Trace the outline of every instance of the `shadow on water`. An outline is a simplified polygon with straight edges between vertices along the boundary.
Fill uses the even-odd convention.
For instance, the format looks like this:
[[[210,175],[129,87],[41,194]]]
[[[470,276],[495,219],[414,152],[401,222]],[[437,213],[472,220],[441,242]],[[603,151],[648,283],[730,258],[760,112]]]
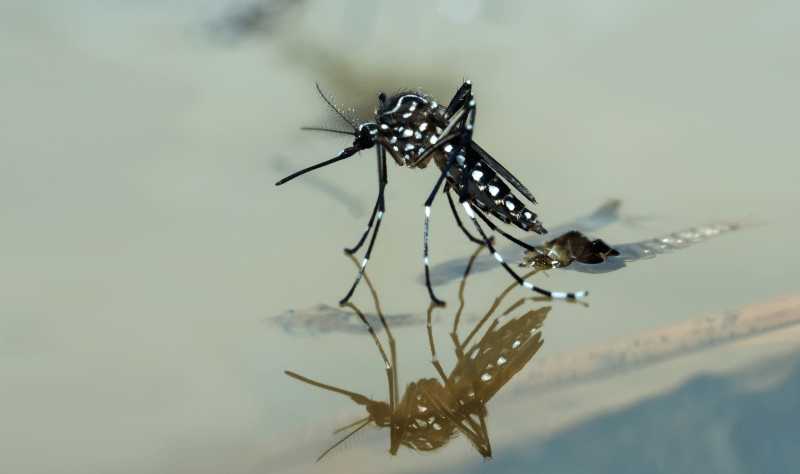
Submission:
[[[359,431],[373,424],[378,428],[390,428],[390,453],[395,456],[402,445],[412,451],[429,452],[438,450],[460,435],[464,436],[484,458],[491,458],[492,452],[486,421],[488,415],[487,404],[535,355],[544,343],[540,329],[553,306],[541,306],[535,309],[523,307],[526,301],[539,302],[552,300],[546,297],[522,297],[498,315],[498,310],[509,293],[519,285],[513,283],[497,297],[483,317],[471,329],[463,342],[458,332],[464,305],[464,288],[473,262],[484,247],[480,247],[473,255],[463,276],[459,293],[460,305],[455,315],[451,336],[457,363],[448,376],[437,357],[432,328],[433,312],[440,309],[432,302],[426,314],[428,338],[433,364],[441,380],[434,378],[424,378],[408,384],[404,394],[400,397],[397,375],[398,366],[394,340],[387,320],[382,314],[377,293],[365,274],[365,280],[371,290],[380,324],[386,331],[390,349],[388,357],[375,333],[372,323],[360,309],[351,303],[347,303],[370,333],[386,365],[389,402],[371,400],[363,395],[307,378],[289,371],[285,374],[305,383],[350,397],[356,403],[366,408],[367,416],[334,432],[333,434],[348,433],[319,456],[318,461]],[[474,341],[485,326],[486,328],[478,342]]]
[[[722,234],[759,225],[759,221],[751,217],[719,221],[702,227],[687,229],[639,242],[609,245],[600,240],[592,240],[588,235],[620,220],[619,209],[622,201],[610,200],[592,213],[551,230],[550,234],[559,237],[549,239],[545,236],[537,236],[527,239],[525,243],[536,248],[536,253],[512,245],[500,253],[508,256],[508,262],[517,262],[521,267],[550,268],[564,268],[575,271],[595,274],[612,272],[625,267],[627,263],[650,258],[677,250]],[[456,259],[431,267],[431,285],[440,286],[459,278],[467,259]],[[486,256],[476,260],[472,268],[473,273],[490,270],[496,266],[493,258]]]

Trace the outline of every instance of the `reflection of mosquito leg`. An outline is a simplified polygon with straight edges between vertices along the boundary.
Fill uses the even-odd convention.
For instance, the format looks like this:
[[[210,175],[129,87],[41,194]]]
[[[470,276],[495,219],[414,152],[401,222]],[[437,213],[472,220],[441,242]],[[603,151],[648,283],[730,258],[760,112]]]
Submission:
[[[508,294],[513,289],[519,284],[513,283],[503,291],[500,295],[496,297],[494,302],[480,322],[476,325],[464,342],[459,344],[455,330],[452,334],[453,339],[460,354],[463,354],[463,350],[470,342],[480,329],[491,317],[497,309],[502,301]],[[511,311],[523,303],[526,298],[521,298],[503,313],[503,317]],[[523,276],[522,278],[526,279],[538,272],[535,270]]]
[[[484,458],[491,458],[491,448],[488,437],[480,435],[479,433],[487,433],[483,411],[479,411],[478,416],[480,421],[481,431],[475,429],[475,422],[468,416],[464,418],[468,421],[472,428],[468,428],[460,419],[456,418],[442,402],[426,392],[423,392],[428,399],[437,407],[438,411],[458,428],[478,451]]]
[[[470,241],[481,245],[485,245],[483,241],[472,236],[466,229],[463,225],[461,220],[457,212],[453,201],[450,192],[450,188],[446,188],[445,191],[454,217],[458,226],[464,233]]]
[[[394,338],[386,321],[381,309],[377,293],[369,278],[365,272],[363,277],[369,288],[373,297],[377,313],[386,332],[390,347],[391,361],[393,369],[393,376],[394,382],[393,387],[395,399],[399,399],[398,378],[398,369],[396,353],[396,343]],[[350,254],[351,259],[358,268],[358,261]]]
[[[448,379],[439,362],[436,354],[432,331],[432,312],[436,306],[435,302],[431,302],[427,312],[427,328],[429,339],[429,343],[431,351],[432,357],[432,363],[441,377],[446,388],[449,384]]]
[[[463,206],[472,220],[482,238],[486,241],[488,248],[493,254],[495,258],[512,277],[521,285],[533,291],[552,298],[567,299],[573,299],[584,296],[589,293],[585,291],[580,291],[575,293],[557,292],[553,292],[539,288],[524,280],[506,264],[503,258],[494,248],[491,243],[487,241],[486,235],[475,217],[472,206],[469,202],[464,202]]]
[[[393,413],[395,408],[395,385],[393,369],[378,338],[377,337],[375,332],[371,325],[360,310],[356,306],[351,303],[346,303],[342,305],[353,309],[367,326],[369,331],[372,336],[385,363],[389,387],[390,403],[390,413]]]
[[[475,260],[484,247],[482,244],[473,254],[470,258],[465,270],[464,276],[462,279],[459,290],[459,297],[460,305],[455,316],[453,330],[452,334],[456,334],[461,315],[465,306],[464,295],[464,291],[467,278],[470,272]],[[457,351],[457,355],[460,359],[463,355]],[[456,348],[458,349],[459,345],[456,341]]]

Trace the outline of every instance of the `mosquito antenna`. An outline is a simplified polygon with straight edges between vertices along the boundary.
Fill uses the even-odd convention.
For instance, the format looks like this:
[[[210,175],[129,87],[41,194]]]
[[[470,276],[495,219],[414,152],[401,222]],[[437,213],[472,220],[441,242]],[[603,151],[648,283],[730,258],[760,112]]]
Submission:
[[[345,134],[354,136],[357,135],[353,132],[350,132],[344,131],[325,128],[319,127],[301,127],[301,130],[312,131],[320,131],[332,133]]]
[[[325,94],[322,90],[320,85],[317,81],[316,86],[318,91],[323,99],[336,113],[339,116],[347,122],[355,131],[358,128],[346,117],[345,117],[343,113],[339,111],[337,107],[327,98]]]
[[[362,395],[335,387],[317,382],[299,375],[290,371],[284,371],[286,375],[307,383],[327,390],[336,392],[348,396],[360,405],[366,405],[372,400]]]
[[[369,424],[372,420],[368,418],[363,424],[343,438],[336,443],[323,453],[315,462],[318,462],[326,455],[335,448],[348,439],[353,435]]]

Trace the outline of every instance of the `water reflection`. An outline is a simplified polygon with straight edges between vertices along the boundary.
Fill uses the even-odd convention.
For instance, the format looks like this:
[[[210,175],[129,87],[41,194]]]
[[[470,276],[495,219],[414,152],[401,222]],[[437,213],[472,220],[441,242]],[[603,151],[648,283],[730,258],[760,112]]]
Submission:
[[[463,342],[458,334],[464,305],[464,289],[472,264],[483,248],[479,248],[473,255],[463,276],[459,293],[461,304],[455,315],[451,337],[457,363],[448,376],[438,359],[432,330],[433,312],[442,310],[432,302],[426,314],[427,326],[432,362],[440,378],[424,378],[408,384],[401,399],[399,393],[395,341],[386,318],[382,314],[377,294],[369,279],[365,279],[372,293],[380,325],[386,330],[391,353],[388,357],[375,333],[372,323],[360,309],[351,303],[347,304],[358,316],[362,324],[371,335],[386,365],[389,402],[371,400],[363,395],[310,379],[289,371],[285,374],[305,383],[350,397],[354,402],[366,408],[367,416],[338,430],[333,434],[348,433],[319,456],[318,461],[359,431],[372,424],[379,428],[390,428],[390,453],[395,456],[402,445],[413,451],[429,452],[438,450],[460,435],[464,436],[485,459],[491,457],[492,451],[486,424],[488,413],[486,405],[502,387],[532,359],[544,342],[540,330],[552,307],[546,306],[526,310],[522,305],[527,301],[540,302],[551,298],[524,296],[510,305],[499,315],[498,310],[509,293],[519,285],[513,283],[495,299],[486,313],[471,329]],[[478,342],[473,342],[484,327],[486,327]]]

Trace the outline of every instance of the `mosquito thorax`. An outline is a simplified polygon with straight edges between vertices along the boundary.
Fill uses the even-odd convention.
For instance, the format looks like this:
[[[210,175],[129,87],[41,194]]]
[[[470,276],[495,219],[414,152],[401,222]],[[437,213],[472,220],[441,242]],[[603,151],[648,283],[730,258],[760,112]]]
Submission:
[[[391,97],[382,101],[376,112],[376,123],[379,128],[379,133],[387,150],[398,163],[406,166],[423,168],[427,165],[428,159],[418,160],[424,154],[425,150],[433,147],[438,141],[438,133],[442,132],[431,119],[432,115],[442,112],[441,108],[431,97],[419,92],[406,92]]]

